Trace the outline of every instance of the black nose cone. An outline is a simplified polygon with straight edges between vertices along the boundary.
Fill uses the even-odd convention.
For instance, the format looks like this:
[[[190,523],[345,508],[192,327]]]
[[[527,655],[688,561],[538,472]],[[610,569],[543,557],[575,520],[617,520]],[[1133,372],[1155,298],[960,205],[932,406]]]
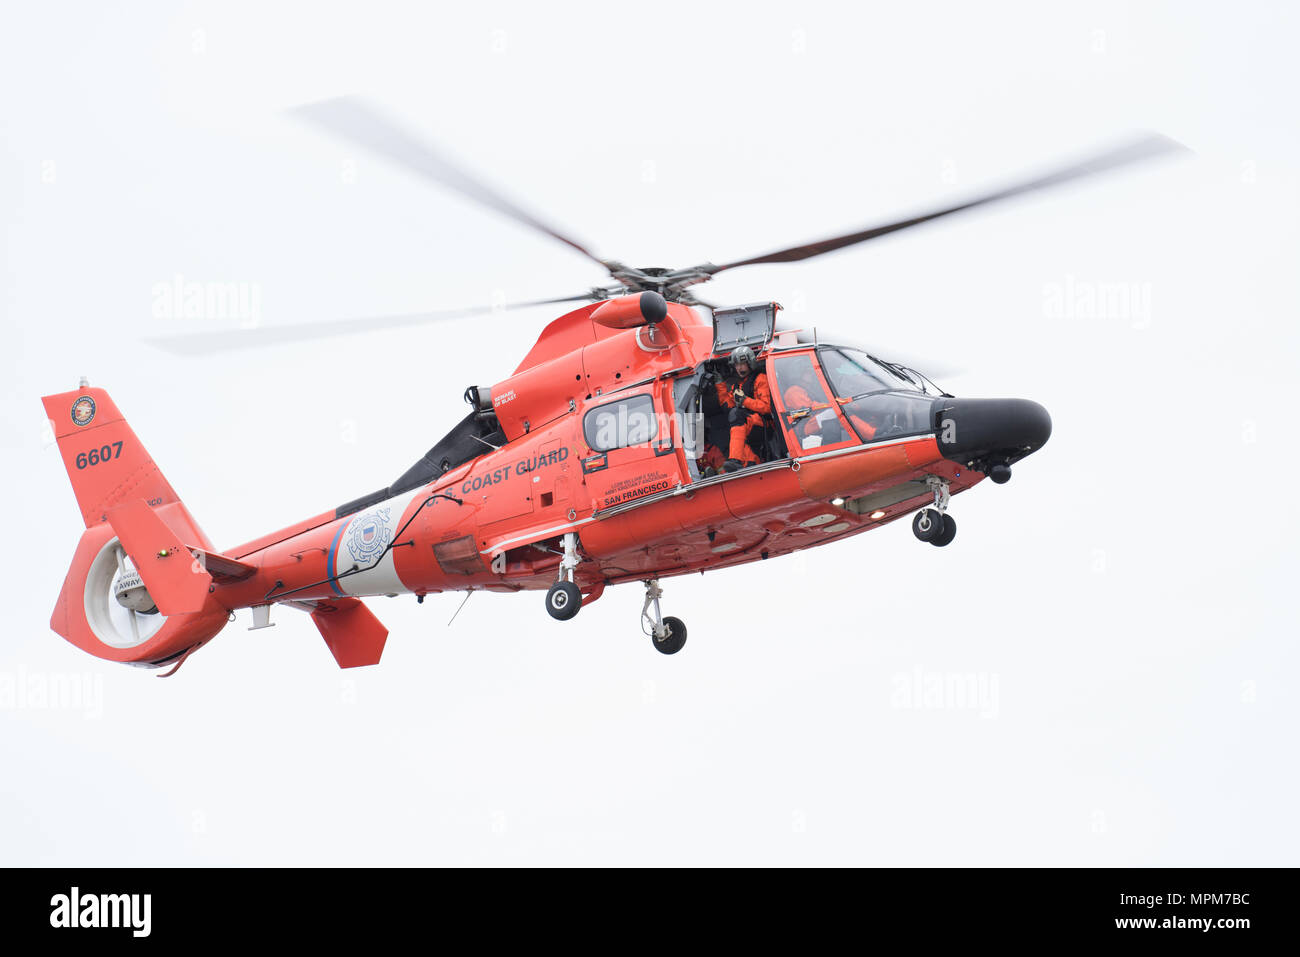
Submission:
[[[933,409],[935,431],[941,453],[947,458],[976,468],[1001,463],[1010,464],[1041,448],[1051,435],[1051,419],[1046,409],[1038,403],[1023,399],[988,399],[942,398],[935,401]]]

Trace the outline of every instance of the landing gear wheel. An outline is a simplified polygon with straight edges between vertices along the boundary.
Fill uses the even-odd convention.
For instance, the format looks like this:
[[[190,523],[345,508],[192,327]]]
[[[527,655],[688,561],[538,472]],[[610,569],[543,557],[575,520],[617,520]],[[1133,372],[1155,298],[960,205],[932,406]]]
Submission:
[[[926,508],[916,513],[913,520],[912,529],[916,538],[924,542],[935,542],[943,533],[945,527],[943,514],[934,509]]]
[[[552,585],[546,594],[546,607],[548,612],[554,619],[565,621],[573,618],[578,612],[582,603],[581,593],[578,587],[572,582],[562,581]]]
[[[957,529],[956,523],[951,515],[945,514],[942,517],[942,530],[938,537],[932,540],[931,544],[937,547],[942,547],[948,545],[954,540]]]
[[[669,655],[677,653],[686,644],[687,630],[685,625],[679,618],[668,616],[663,618],[663,626],[667,633],[663,639],[659,639],[652,634],[652,642],[656,650],[663,654]]]

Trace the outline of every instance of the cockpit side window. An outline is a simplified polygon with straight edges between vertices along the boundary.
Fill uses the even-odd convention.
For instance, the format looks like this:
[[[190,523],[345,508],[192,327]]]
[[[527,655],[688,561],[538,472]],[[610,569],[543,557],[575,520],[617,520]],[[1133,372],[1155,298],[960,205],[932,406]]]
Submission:
[[[828,400],[824,389],[814,370],[812,359],[808,352],[800,355],[781,357],[774,359],[775,374],[787,408],[807,407],[815,403],[826,403]]]
[[[843,422],[817,373],[810,353],[774,357],[772,364],[777,390],[784,410],[782,420],[788,437],[802,450],[838,444],[852,438],[844,429]]]

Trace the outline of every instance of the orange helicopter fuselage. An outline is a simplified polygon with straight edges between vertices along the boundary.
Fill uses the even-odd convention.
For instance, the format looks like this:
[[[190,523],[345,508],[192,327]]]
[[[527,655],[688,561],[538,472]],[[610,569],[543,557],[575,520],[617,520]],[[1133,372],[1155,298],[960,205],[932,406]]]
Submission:
[[[560,564],[559,538],[570,531],[578,534],[582,555],[575,579],[586,596],[597,595],[604,585],[739,565],[850,537],[903,516],[932,500],[926,477],[941,476],[955,494],[984,478],[941,456],[933,433],[864,444],[846,426],[843,441],[804,450],[791,441],[789,457],[704,479],[689,461],[674,402],[674,383],[713,356],[713,329],[685,305],[672,304],[664,321],[616,329],[593,318],[602,306],[583,307],[551,323],[514,375],[491,388],[493,411],[508,441],[423,486],[344,516],[329,513],[225,553],[258,568],[257,575],[218,590],[230,608],[278,601],[474,589],[506,591],[549,588]],[[584,415],[596,407],[642,395],[652,401],[659,428],[645,443],[602,452],[592,449],[583,430]],[[797,355],[813,347],[781,344],[779,337],[768,354]],[[851,503],[874,497],[879,504],[865,511]],[[777,414],[785,411],[778,389],[773,391]]]
[[[109,660],[153,666],[182,660],[221,630],[237,608],[252,608],[255,628],[267,625],[271,606],[285,605],[309,611],[340,666],[377,663],[388,632],[359,599],[370,596],[481,590],[504,592],[577,587],[570,601],[593,602],[608,584],[681,575],[763,560],[853,536],[960,492],[984,478],[983,472],[941,453],[927,393],[900,397],[924,412],[882,437],[855,412],[851,399],[837,399],[813,346],[771,331],[776,304],[759,304],[767,330],[755,341],[758,363],[775,379],[767,436],[769,454],[744,469],[715,474],[704,466],[706,445],[726,446],[727,424],[699,427],[727,354],[720,332],[686,305],[644,292],[585,306],[551,322],[513,375],[489,388],[467,390],[474,412],[435,449],[456,448],[446,459],[426,463],[385,490],[233,549],[216,552],[105,391],[86,387],[44,399],[86,526],[51,620],[52,628],[86,651]],[[816,393],[826,399],[814,408],[788,408],[787,399]]]

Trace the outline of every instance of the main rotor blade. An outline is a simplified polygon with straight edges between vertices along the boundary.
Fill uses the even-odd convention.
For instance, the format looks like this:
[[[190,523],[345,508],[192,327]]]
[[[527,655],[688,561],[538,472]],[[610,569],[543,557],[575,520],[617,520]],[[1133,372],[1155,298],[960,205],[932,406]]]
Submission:
[[[800,261],[874,239],[956,213],[1063,184],[1164,154],[1186,151],[1187,147],[1158,134],[1146,134],[1132,142],[1036,178],[970,199],[962,203],[902,220],[721,265],[709,264],[698,268],[710,275],[726,270],[749,265]]]
[[[200,355],[216,352],[296,343],[336,336],[415,326],[447,319],[460,318],[528,307],[582,301],[596,301],[604,297],[602,290],[592,290],[573,296],[449,310],[370,317],[314,321],[294,324],[218,330],[182,335],[146,338],[145,342],[177,355]]]
[[[608,264],[596,256],[582,244],[531,215],[440,155],[437,151],[358,98],[342,97],[294,107],[289,112],[330,133],[392,161],[423,177],[450,189],[565,244],[607,270]]]

